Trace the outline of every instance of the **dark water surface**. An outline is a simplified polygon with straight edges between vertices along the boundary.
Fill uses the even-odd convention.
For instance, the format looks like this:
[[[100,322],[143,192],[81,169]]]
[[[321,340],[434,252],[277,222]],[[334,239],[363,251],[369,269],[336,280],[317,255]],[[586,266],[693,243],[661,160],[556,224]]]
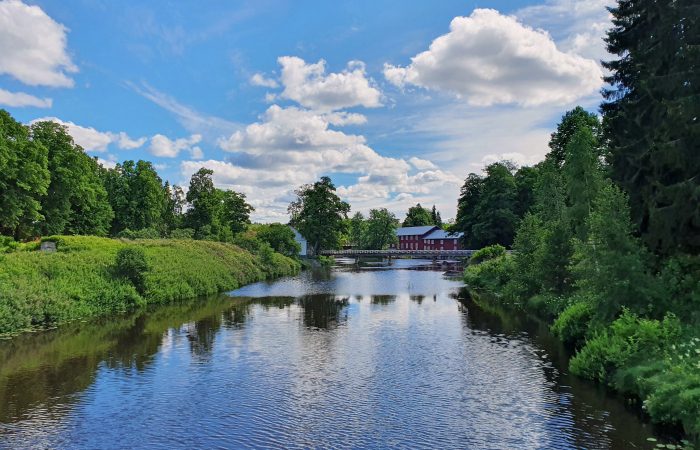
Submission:
[[[309,273],[271,283],[261,283],[210,299],[157,308],[148,312],[96,322],[72,324],[53,331],[25,335],[0,343],[0,448],[309,448],[475,448],[498,449],[561,448],[650,448],[651,429],[614,397],[564,374],[565,354],[543,327],[508,313],[482,309],[471,301],[459,302],[460,284],[437,271],[405,269],[412,262],[398,261],[399,269],[335,270],[329,274]]]

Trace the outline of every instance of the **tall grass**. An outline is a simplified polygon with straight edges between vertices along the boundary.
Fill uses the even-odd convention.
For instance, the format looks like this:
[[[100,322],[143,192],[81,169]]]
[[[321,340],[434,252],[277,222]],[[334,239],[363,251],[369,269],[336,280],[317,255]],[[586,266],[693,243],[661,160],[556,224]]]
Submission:
[[[36,327],[51,326],[74,320],[132,310],[146,304],[164,303],[234,289],[248,283],[280,276],[291,275],[299,271],[299,263],[279,254],[256,255],[231,244],[207,241],[181,240],[119,240],[87,236],[55,236],[47,239],[57,242],[58,251],[54,253],[33,252],[19,252],[0,255],[0,334],[14,333]],[[115,269],[115,261],[118,250],[131,247],[143,249],[149,270],[145,274],[141,295],[129,279],[120,276]]]

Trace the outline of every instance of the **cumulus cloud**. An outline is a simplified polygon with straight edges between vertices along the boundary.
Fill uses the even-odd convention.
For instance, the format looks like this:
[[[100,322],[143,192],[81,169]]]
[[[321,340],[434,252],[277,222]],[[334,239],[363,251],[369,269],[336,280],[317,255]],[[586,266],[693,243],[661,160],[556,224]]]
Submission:
[[[417,157],[410,157],[409,162],[417,169],[422,170],[431,169],[435,169],[437,168],[434,163],[428,160],[419,158]]]
[[[124,132],[115,133],[99,131],[92,127],[87,127],[76,124],[70,121],[64,121],[56,117],[43,117],[32,121],[31,123],[42,121],[51,121],[66,127],[69,133],[73,138],[75,143],[87,151],[100,152],[106,151],[109,145],[115,143],[119,149],[134,149],[140,147],[146,142],[147,138],[144,137],[136,139],[132,139]]]
[[[382,106],[380,100],[381,92],[371,84],[371,80],[367,78],[364,63],[357,61],[349,62],[346,69],[339,73],[325,73],[325,61],[321,60],[316,63],[308,64],[301,58],[290,56],[283,56],[277,59],[282,68],[280,78],[284,88],[281,97],[292,100],[307,108],[320,111],[332,111],[355,106],[362,106],[370,108]]]
[[[517,104],[528,106],[547,104],[565,104],[597,91],[602,84],[602,72],[598,64],[593,60],[559,50],[548,33],[525,26],[512,16],[505,16],[492,9],[477,9],[468,17],[457,17],[452,20],[449,33],[436,38],[427,50],[413,57],[409,66],[401,67],[385,64],[384,75],[388,81],[400,87],[413,85],[429,89],[451,92],[465,99],[472,105],[485,106],[497,104]]]
[[[262,73],[255,73],[250,79],[250,83],[255,86],[258,86],[270,88],[275,88],[280,87],[278,83],[275,79],[265,77]]]
[[[457,195],[460,182],[454,175],[440,170],[429,160],[418,158],[408,160],[383,156],[369,146],[362,135],[349,134],[332,128],[335,122],[346,123],[351,116],[319,113],[299,108],[272,105],[261,117],[259,122],[251,124],[219,142],[220,147],[232,155],[229,161],[186,162],[182,166],[183,177],[194,172],[203,164],[215,171],[215,183],[244,192],[256,208],[255,220],[285,220],[286,208],[293,197],[293,189],[302,184],[315,181],[322,175],[343,173],[357,176],[356,182],[338,186],[338,194],[358,208],[389,207],[400,211],[405,205],[394,200],[403,193],[419,197],[448,195],[443,188],[447,186],[450,193]],[[409,197],[403,196],[401,202]]]
[[[543,4],[529,6],[515,12],[516,16],[522,21],[534,27],[546,29],[552,35],[558,46],[562,51],[575,54],[598,61],[608,59],[610,56],[606,49],[605,43],[603,39],[606,31],[611,27],[611,15],[607,8],[615,5],[615,0],[590,0],[586,1],[572,0],[549,0]]]
[[[24,107],[28,106],[42,108],[50,108],[52,105],[52,99],[48,98],[39,98],[35,96],[21,92],[12,92],[0,88],[0,104],[12,107]]]
[[[151,138],[149,147],[148,149],[151,154],[158,157],[163,157],[174,158],[178,156],[181,151],[188,151],[193,155],[199,155],[201,158],[201,149],[195,145],[201,142],[202,136],[198,134],[194,134],[186,138],[180,138],[173,140],[161,134],[156,134]]]
[[[25,84],[34,86],[39,85],[58,87],[71,87],[74,83],[68,74],[77,72],[77,67],[72,61],[67,50],[67,28],[50,17],[38,6],[29,6],[18,0],[8,0],[0,2],[0,46],[2,53],[0,60],[0,74],[7,74]]]

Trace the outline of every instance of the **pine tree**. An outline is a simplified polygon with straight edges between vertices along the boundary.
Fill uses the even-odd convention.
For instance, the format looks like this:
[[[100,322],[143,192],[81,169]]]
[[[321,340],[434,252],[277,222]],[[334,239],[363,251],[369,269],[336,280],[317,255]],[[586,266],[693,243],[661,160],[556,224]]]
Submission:
[[[612,73],[605,79],[612,87],[604,92],[607,102],[602,105],[605,135],[610,145],[609,159],[613,177],[629,195],[633,217],[643,238],[654,250],[664,253],[683,251],[697,254],[700,250],[700,122],[700,8],[695,0],[619,0],[617,6],[611,9],[614,27],[609,31],[606,40],[610,52],[619,58],[604,64]]]

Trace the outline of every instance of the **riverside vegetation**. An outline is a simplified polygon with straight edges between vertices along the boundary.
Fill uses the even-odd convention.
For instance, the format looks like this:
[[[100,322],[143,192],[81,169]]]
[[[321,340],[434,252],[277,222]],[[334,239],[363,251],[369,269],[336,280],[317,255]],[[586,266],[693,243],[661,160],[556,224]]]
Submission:
[[[35,327],[56,325],[74,320],[127,311],[151,304],[161,304],[234,289],[248,283],[297,273],[300,267],[296,260],[268,250],[264,245],[257,251],[245,250],[231,243],[172,239],[146,239],[137,241],[86,236],[55,236],[46,239],[57,243],[58,252],[17,251],[0,256],[0,333],[14,333]]]
[[[533,167],[517,170],[507,163],[497,163],[487,168],[485,177],[470,175],[462,190],[456,227],[481,245],[492,245],[475,254],[464,276],[475,295],[524,309],[549,321],[554,332],[576,351],[570,362],[570,372],[606,385],[639,401],[654,423],[679,424],[697,441],[700,436],[700,189],[699,64],[700,60],[697,3],[687,2],[620,1],[611,11],[614,18],[607,40],[609,51],[621,58],[605,64],[611,73],[607,80],[611,87],[604,92],[603,121],[579,107],[567,113],[552,136],[545,161]],[[512,244],[513,253],[504,251]]]
[[[72,320],[134,309],[146,304],[162,303],[236,288],[246,283],[296,273],[301,265],[295,259],[300,249],[290,228],[280,224],[252,225],[248,217],[253,210],[243,194],[214,187],[212,170],[202,168],[193,175],[186,196],[181,188],[162,181],[151,163],[146,161],[128,161],[107,169],[77,146],[65,127],[49,121],[40,121],[27,126],[16,121],[5,110],[0,110],[0,334],[14,333],[34,327],[56,325]],[[42,235],[58,243],[58,253],[37,252]]]

